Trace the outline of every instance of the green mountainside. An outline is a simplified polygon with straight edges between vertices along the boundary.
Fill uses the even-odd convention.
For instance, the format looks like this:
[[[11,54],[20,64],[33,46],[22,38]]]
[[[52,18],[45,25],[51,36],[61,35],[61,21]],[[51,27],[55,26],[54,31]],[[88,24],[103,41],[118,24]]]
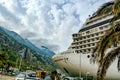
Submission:
[[[49,56],[49,53],[48,55],[46,54],[50,52],[48,50],[47,53],[43,53],[46,51],[43,51],[40,53],[29,46],[24,44],[20,43],[20,41],[16,40],[12,37],[7,34],[6,32],[1,29],[0,30],[0,68],[5,68],[3,69],[9,70],[10,67],[17,68],[20,70],[32,69],[33,70],[51,70],[55,68],[55,66],[51,58],[51,56]]]

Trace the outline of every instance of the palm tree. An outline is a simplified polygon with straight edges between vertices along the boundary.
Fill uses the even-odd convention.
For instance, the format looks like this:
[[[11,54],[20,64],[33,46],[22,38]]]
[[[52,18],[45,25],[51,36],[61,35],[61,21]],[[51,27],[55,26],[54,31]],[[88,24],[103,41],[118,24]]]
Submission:
[[[96,15],[99,16],[107,14],[112,13],[112,7],[114,3],[113,1],[103,4],[96,12]]]
[[[119,19],[120,19],[120,0],[115,0],[113,3],[113,1],[106,3],[99,9],[98,10],[96,13],[97,16],[104,15],[106,15],[111,13],[115,16],[111,19],[110,23],[112,23],[111,26],[112,24],[112,28],[108,30],[104,36],[103,36],[98,44],[98,45],[95,50],[94,53],[95,57],[93,57],[93,62],[97,62],[99,66],[98,68],[97,75],[97,80],[104,80],[104,79],[106,75],[106,73],[109,67],[116,58],[118,58],[118,64],[117,66],[119,71],[120,69],[120,46],[118,46],[113,49],[110,52],[106,53],[107,49],[115,44],[117,45],[117,43],[120,44],[120,25],[119,21],[115,21]]]
[[[113,22],[117,20],[118,19],[120,19],[120,0],[113,0],[115,1],[111,1],[104,4],[96,11],[96,15],[98,16],[103,15],[114,14],[114,16],[111,20],[111,22]]]
[[[106,74],[106,72],[108,69],[111,63],[117,58],[119,58],[118,60],[119,62],[120,60],[120,59],[119,55],[120,56],[119,54],[120,46],[115,47],[113,50],[106,54],[106,51],[110,46],[115,45],[117,44],[115,43],[119,43],[120,45],[119,40],[120,42],[120,23],[116,23],[113,27],[115,28],[112,28],[106,32],[108,34],[104,34],[106,35],[102,37],[100,41],[96,50],[95,51],[96,53],[94,59],[98,64],[99,62],[99,66],[97,74],[97,79],[99,80],[103,80]],[[120,68],[119,66],[120,66],[118,63],[118,68]]]

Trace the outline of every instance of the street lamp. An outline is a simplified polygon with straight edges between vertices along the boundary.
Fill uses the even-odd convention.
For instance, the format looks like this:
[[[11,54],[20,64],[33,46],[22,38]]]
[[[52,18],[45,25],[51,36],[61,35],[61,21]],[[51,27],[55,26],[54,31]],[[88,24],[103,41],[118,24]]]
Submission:
[[[80,60],[79,66],[80,64],[79,74],[80,79],[82,77],[81,74],[81,52],[80,54],[80,59],[79,62]]]
[[[89,76],[90,72],[87,72],[86,75],[86,80],[87,80],[88,76]]]

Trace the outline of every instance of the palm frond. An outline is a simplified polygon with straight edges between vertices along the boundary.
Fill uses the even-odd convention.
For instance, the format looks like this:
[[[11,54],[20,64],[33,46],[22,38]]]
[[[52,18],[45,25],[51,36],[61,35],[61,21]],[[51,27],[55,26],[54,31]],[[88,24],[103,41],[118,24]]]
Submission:
[[[97,80],[104,80],[104,79],[106,75],[106,73],[109,67],[116,58],[120,53],[120,47],[117,48],[109,52],[103,59],[102,63],[99,68],[97,74]]]
[[[116,15],[114,16],[120,16],[120,0],[115,0],[113,7],[113,9],[112,9],[114,14]]]
[[[98,16],[112,12],[112,7],[114,3],[113,1],[109,2],[108,2],[102,5],[96,12],[96,13]]]
[[[115,16],[110,20],[110,24],[111,22],[113,24],[116,20],[120,19],[120,16]]]
[[[93,62],[96,61],[99,63],[100,61],[101,63],[101,61],[105,55],[105,51],[111,46],[115,43],[113,42],[118,42],[120,39],[120,23],[116,23],[116,25],[114,25],[111,29],[107,31],[105,35],[100,39],[100,41],[97,46],[93,54],[95,54],[95,56],[93,60]]]
[[[119,72],[120,70],[120,54],[118,57],[118,63],[117,66]]]

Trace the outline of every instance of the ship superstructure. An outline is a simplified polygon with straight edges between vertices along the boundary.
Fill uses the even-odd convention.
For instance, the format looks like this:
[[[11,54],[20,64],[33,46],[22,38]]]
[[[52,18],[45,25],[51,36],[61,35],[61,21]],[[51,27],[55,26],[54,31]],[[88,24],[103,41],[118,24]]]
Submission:
[[[105,32],[109,29],[110,29],[111,26],[109,24],[110,19],[114,16],[110,15],[103,15],[105,16],[95,17],[94,16],[89,18],[88,18],[84,25],[83,26],[79,31],[79,32],[72,35],[73,37],[73,41],[71,45],[72,45],[71,48],[76,50],[77,53],[82,53],[84,54],[93,53],[94,48],[98,45],[97,44],[102,36],[104,36]]]
[[[78,33],[75,33],[71,36],[73,36],[73,41],[67,51],[65,51],[61,53],[59,53],[54,56],[53,55],[53,59],[55,62],[57,64],[62,68],[69,74],[71,75],[69,76],[78,76],[82,74],[83,75],[85,75],[89,73],[90,75],[95,77],[97,72],[98,66],[97,64],[91,64],[90,62],[90,58],[95,56],[93,55],[92,54],[95,48],[99,42],[102,36],[104,36],[107,31],[108,30],[112,27],[109,22],[110,22],[110,21],[113,16],[112,14],[106,14],[108,15],[97,16],[95,15],[91,17],[89,17],[83,25],[81,29],[80,29]],[[116,67],[117,63],[117,60],[115,60],[107,72],[106,78],[115,80],[119,80],[120,78],[119,74],[120,74],[117,69]],[[111,49],[117,46],[115,45],[111,46],[110,45],[110,49],[108,49],[108,51],[113,50]]]

